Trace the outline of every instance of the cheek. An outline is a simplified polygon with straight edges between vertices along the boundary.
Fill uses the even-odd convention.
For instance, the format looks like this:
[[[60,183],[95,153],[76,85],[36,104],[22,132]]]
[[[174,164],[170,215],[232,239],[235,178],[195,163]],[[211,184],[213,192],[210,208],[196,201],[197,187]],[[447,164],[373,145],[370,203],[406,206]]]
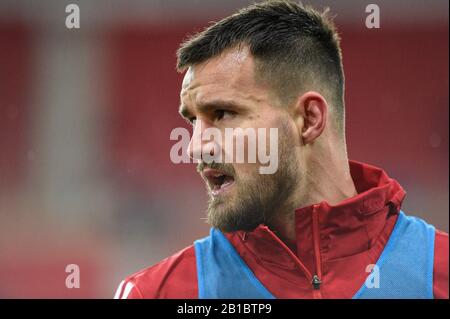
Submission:
[[[221,144],[222,158],[226,163],[232,163],[235,168],[237,174],[244,176],[253,176],[261,165],[266,166],[268,161],[279,155],[281,142],[287,143],[294,148],[297,139],[295,135],[295,125],[287,116],[282,113],[261,114],[257,119],[243,123],[246,125],[239,128],[234,128],[229,131],[225,130]]]
[[[286,156],[286,154],[281,154],[287,152],[294,153],[298,145],[299,138],[296,134],[296,127],[292,120],[286,116],[280,116],[273,119],[257,136],[259,141],[256,143],[257,157],[258,163],[266,167],[270,161],[280,160],[280,156]]]
[[[238,164],[233,164],[235,171],[236,174],[235,179],[238,184],[247,184],[256,181],[259,176],[259,164],[257,163],[240,163]]]

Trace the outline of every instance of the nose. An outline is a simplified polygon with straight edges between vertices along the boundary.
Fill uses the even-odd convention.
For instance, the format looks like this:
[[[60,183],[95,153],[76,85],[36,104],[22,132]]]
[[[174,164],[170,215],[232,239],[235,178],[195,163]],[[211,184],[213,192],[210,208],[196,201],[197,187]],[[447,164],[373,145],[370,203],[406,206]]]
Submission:
[[[220,145],[221,141],[216,141],[218,133],[220,134],[220,131],[216,128],[209,126],[200,120],[199,119],[194,122],[194,126],[193,132],[188,148],[188,153],[191,158],[198,161],[205,160],[205,157],[212,159],[216,161],[216,157],[219,156],[220,150]],[[210,134],[213,132],[215,134]]]
[[[193,133],[189,143],[188,150],[189,157],[195,160],[201,160],[202,156],[201,155],[202,148],[201,147],[202,125],[200,120],[195,120],[193,126]]]

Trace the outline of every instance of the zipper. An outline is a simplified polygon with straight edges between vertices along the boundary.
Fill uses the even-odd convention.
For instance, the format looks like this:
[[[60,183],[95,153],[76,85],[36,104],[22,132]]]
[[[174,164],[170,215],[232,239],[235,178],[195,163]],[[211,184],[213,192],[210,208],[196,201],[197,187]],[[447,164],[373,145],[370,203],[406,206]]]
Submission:
[[[304,274],[307,279],[311,284],[313,289],[313,299],[321,299],[323,298],[321,290],[322,278],[321,262],[320,249],[320,241],[319,218],[319,213],[317,210],[317,205],[314,205],[312,215],[313,245],[315,260],[315,272],[316,273],[312,274],[301,261],[282,240],[267,227],[266,229],[273,239],[281,245],[294,261],[298,267]]]
[[[278,243],[281,245],[294,261],[299,269],[303,272],[308,281],[312,282],[313,278],[313,276],[311,273],[301,261],[282,240],[267,227],[266,228],[266,229],[273,238]]]
[[[319,218],[319,213],[317,210],[317,205],[313,205],[312,220],[313,242],[314,255],[315,257],[315,273],[312,277],[311,283],[313,288],[313,295],[315,299],[322,299],[321,286],[322,282],[321,278],[322,278],[321,262],[320,249],[320,241]]]

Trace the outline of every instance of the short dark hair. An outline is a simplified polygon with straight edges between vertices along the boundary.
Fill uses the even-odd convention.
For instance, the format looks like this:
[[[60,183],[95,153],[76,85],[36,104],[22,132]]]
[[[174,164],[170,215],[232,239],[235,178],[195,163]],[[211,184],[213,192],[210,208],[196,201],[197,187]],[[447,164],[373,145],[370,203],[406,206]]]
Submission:
[[[225,50],[241,45],[248,46],[250,52],[255,59],[255,71],[259,79],[266,80],[278,94],[282,101],[288,102],[299,94],[300,90],[318,89],[324,90],[326,98],[331,100],[335,110],[337,127],[343,131],[344,123],[344,78],[340,45],[340,40],[334,25],[328,15],[327,9],[323,12],[319,12],[308,6],[285,0],[272,0],[253,4],[213,24],[204,30],[191,37],[181,45],[177,53],[177,68],[180,73],[188,67],[201,63],[220,54]]]

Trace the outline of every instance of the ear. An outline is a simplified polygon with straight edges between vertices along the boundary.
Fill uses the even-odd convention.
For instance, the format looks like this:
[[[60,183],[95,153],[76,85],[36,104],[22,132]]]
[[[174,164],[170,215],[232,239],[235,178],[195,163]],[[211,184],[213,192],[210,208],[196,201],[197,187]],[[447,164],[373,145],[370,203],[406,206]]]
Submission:
[[[298,128],[304,144],[309,144],[319,137],[323,132],[326,126],[328,110],[328,105],[324,97],[318,93],[313,91],[308,91],[298,98],[296,105],[296,113],[303,119],[297,122]]]

